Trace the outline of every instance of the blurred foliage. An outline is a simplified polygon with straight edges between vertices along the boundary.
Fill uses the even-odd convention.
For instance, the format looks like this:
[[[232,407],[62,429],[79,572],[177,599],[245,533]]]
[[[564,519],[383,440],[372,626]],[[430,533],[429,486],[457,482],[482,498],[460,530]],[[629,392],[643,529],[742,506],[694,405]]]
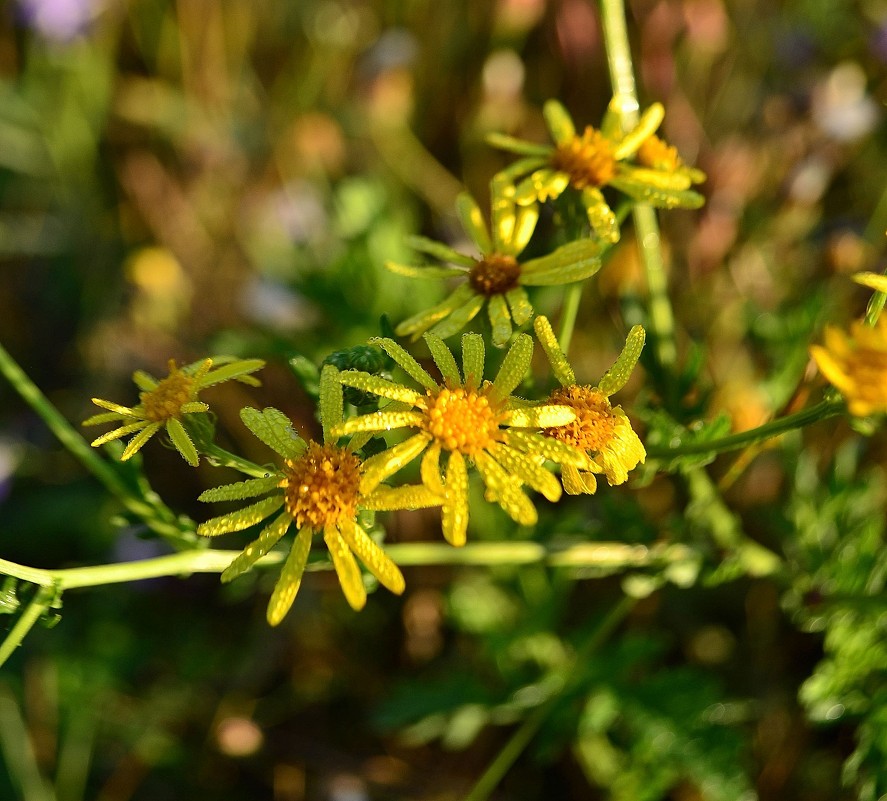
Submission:
[[[556,548],[579,542],[687,545],[692,560],[593,571],[576,568],[413,568],[403,599],[376,594],[360,616],[346,609],[330,574],[312,573],[279,631],[264,626],[264,606],[275,577],[258,572],[225,587],[213,576],[155,580],[65,594],[61,625],[31,635],[0,676],[0,797],[26,801],[209,799],[460,799],[528,716],[546,709],[537,737],[500,786],[500,799],[875,801],[887,794],[887,716],[883,432],[866,437],[837,422],[734,455],[682,458],[643,473],[635,483],[541,509],[534,537]],[[208,3],[166,0],[11,0],[0,7],[0,339],[70,421],[85,418],[92,395],[135,402],[129,374],[218,352],[268,359],[260,391],[221,387],[212,398],[219,436],[259,463],[269,460],[240,425],[237,411],[248,403],[277,406],[311,433],[317,369],[323,361],[376,356],[352,348],[442,297],[444,288],[391,275],[382,263],[407,258],[404,238],[417,232],[459,245],[452,200],[463,184],[481,201],[505,157],[483,143],[489,130],[542,140],[541,102],[559,97],[580,125],[598,122],[610,96],[596,8],[584,0],[499,0],[495,3],[363,0]],[[806,351],[825,323],[859,318],[869,294],[846,279],[858,269],[884,270],[887,7],[873,1],[635,0],[629,20],[643,102],[664,102],[667,138],[708,174],[705,209],[662,218],[681,356],[677,378],[646,362],[619,401],[643,424],[648,447],[709,440],[753,427],[822,395]],[[154,557],[167,547],[121,511],[2,382],[0,389],[0,554],[40,568]],[[628,226],[623,241],[583,297],[570,357],[581,377],[599,376],[611,364],[629,326],[642,321],[646,287]],[[202,520],[196,496],[219,481],[219,468],[187,469],[175,453],[156,446],[140,460],[152,488],[176,511]],[[626,590],[637,600],[618,629],[585,660],[576,656]],[[388,541],[413,543],[437,531],[433,515],[390,519]],[[472,538],[497,541],[511,525],[495,506],[472,510]],[[541,241],[557,243],[576,212],[563,202],[539,222]],[[563,295],[543,288],[532,297],[537,310],[556,318]],[[0,613],[31,599],[26,587],[0,590]]]

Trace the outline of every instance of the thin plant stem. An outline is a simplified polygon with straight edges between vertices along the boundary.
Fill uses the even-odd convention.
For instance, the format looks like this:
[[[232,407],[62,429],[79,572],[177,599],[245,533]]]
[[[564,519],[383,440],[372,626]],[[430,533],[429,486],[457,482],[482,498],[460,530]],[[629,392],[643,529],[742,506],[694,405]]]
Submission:
[[[149,501],[137,495],[113,466],[101,458],[44,395],[4,348],[0,344],[0,372],[18,393],[41,418],[53,434],[69,452],[111,492],[128,510],[141,518],[151,528],[177,547],[193,547],[195,541],[180,526],[174,513],[155,496]]]
[[[58,589],[51,584],[40,586],[33,598],[0,645],[0,666],[2,666],[20,644],[31,629],[49,608],[58,596]]]
[[[755,428],[729,436],[705,442],[689,443],[684,445],[680,444],[663,448],[647,448],[648,459],[663,460],[688,455],[718,454],[738,449],[813,424],[842,413],[845,407],[841,400],[824,400],[819,403],[795,413],[769,422]]]
[[[666,370],[674,367],[676,360],[675,327],[673,310],[668,296],[666,271],[661,246],[659,229],[655,211],[647,204],[635,204],[633,211],[634,227],[648,286],[649,298],[649,324],[659,365]],[[639,120],[639,105],[626,24],[624,0],[600,0],[602,25],[615,106],[618,110],[623,130],[630,130]]]
[[[636,600],[625,595],[620,602],[612,608],[600,625],[592,631],[587,640],[578,648],[570,665],[566,670],[559,690],[551,695],[531,713],[514,733],[465,798],[465,801],[485,801],[495,789],[531,741],[557,704],[568,691],[575,689],[589,656],[600,647],[624,619],[633,607]]]
[[[558,340],[561,351],[567,353],[570,346],[579,308],[583,286],[583,282],[577,282],[568,287],[565,294]]]

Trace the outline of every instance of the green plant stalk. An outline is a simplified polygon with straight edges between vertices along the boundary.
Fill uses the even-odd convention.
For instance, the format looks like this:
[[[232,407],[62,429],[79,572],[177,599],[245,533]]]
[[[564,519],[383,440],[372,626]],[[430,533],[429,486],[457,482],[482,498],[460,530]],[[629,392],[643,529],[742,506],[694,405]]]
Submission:
[[[0,371],[18,393],[41,418],[53,434],[69,452],[111,492],[131,512],[139,516],[150,527],[177,547],[193,547],[194,539],[188,537],[178,524],[175,514],[158,499],[148,502],[134,493],[121,476],[110,464],[99,457],[95,451],[59,412],[8,353],[0,344]]]
[[[41,585],[33,598],[0,645],[0,666],[5,663],[39,619],[50,607],[58,595],[58,590],[52,583]]]
[[[845,406],[842,400],[824,400],[819,403],[795,413],[769,422],[755,428],[729,436],[707,442],[692,443],[665,448],[651,448],[647,450],[647,458],[655,460],[663,460],[688,455],[718,454],[742,448],[821,421],[843,413]]]
[[[579,282],[571,285],[566,289],[561,317],[561,322],[558,341],[562,353],[568,353],[577,317],[584,283]]]
[[[563,568],[594,568],[606,570],[655,566],[697,559],[695,551],[681,544],[662,544],[648,546],[616,542],[579,543],[561,548],[530,542],[502,542],[498,543],[473,543],[457,549],[445,543],[415,543],[393,544],[386,546],[386,553],[401,566],[454,565],[486,566],[540,564]],[[0,558],[0,573],[47,588],[59,591],[154,578],[224,571],[241,552],[233,550],[195,549],[149,559],[110,564],[52,570],[29,567]],[[282,551],[272,551],[257,562],[262,567],[281,563],[287,555]],[[332,569],[331,561],[323,558],[309,563],[307,570],[314,571]]]
[[[273,470],[261,466],[228,451],[213,443],[200,444],[200,449],[212,464],[219,466],[229,467],[256,478],[264,478],[269,476]]]
[[[559,691],[554,693],[534,710],[514,733],[465,798],[465,801],[485,801],[495,789],[532,740],[546,719],[566,692],[575,688],[577,680],[581,677],[582,668],[589,657],[601,646],[628,614],[635,604],[635,599],[624,596],[618,604],[612,608],[600,625],[592,631],[589,637],[577,650],[569,667],[564,670],[564,677]]]
[[[648,285],[650,326],[659,365],[666,370],[674,367],[676,360],[675,329],[674,316],[667,289],[667,278],[660,243],[659,227],[654,209],[647,204],[635,204],[633,211],[634,226]],[[639,117],[639,105],[626,24],[624,0],[599,0],[604,40],[615,104],[624,130],[629,130],[637,124]]]

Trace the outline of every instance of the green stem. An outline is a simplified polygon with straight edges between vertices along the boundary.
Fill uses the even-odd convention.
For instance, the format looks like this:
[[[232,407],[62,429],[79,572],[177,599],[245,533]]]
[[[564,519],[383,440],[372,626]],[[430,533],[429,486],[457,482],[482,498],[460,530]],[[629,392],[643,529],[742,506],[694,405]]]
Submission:
[[[600,647],[624,619],[633,607],[635,599],[623,597],[619,604],[612,608],[606,617],[577,650],[569,667],[565,670],[565,674],[559,691],[554,693],[532,712],[515,732],[465,798],[465,801],[485,801],[495,789],[533,738],[564,694],[575,688],[589,657]]]
[[[674,316],[667,289],[667,277],[660,242],[659,228],[655,212],[649,205],[636,204],[633,211],[635,232],[645,270],[650,298],[649,325],[658,361],[661,367],[668,369],[673,367],[676,361],[675,329]],[[628,37],[624,4],[623,0],[600,0],[602,25],[615,106],[619,112],[623,131],[629,130],[637,124],[639,117],[639,105]]]
[[[96,453],[36,386],[5,349],[0,344],[0,371],[18,393],[41,418],[54,435],[69,451],[90,472],[131,512],[143,519],[149,527],[178,547],[193,547],[194,539],[186,534],[178,524],[175,514],[156,497],[149,501],[135,494],[115,468],[99,457]]]
[[[566,291],[561,318],[561,324],[558,339],[560,348],[563,353],[568,353],[576,321],[584,283],[578,282],[569,286]]]
[[[864,320],[865,324],[869,326],[875,326],[880,315],[884,308],[887,295],[883,292],[879,291],[875,291],[869,300],[866,310]]]
[[[261,466],[228,451],[213,443],[201,443],[200,447],[212,465],[230,467],[242,473],[258,478],[264,478],[269,476],[272,470]]]
[[[34,597],[8,634],[0,646],[0,666],[2,666],[20,644],[30,630],[50,607],[58,594],[58,589],[51,584],[45,584],[38,589]]]
[[[711,441],[694,443],[683,445],[678,444],[672,447],[648,449],[647,455],[650,459],[665,460],[686,455],[716,454],[738,449],[826,419],[841,414],[845,408],[841,400],[824,400],[824,401],[793,414],[771,421],[753,429]]]

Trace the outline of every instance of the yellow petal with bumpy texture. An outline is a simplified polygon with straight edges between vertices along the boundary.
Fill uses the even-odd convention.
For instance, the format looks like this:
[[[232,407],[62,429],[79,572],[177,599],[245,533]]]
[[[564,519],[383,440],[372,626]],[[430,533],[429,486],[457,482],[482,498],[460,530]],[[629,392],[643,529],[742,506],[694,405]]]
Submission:
[[[529,369],[532,357],[533,345],[532,338],[525,334],[519,334],[514,340],[505,357],[493,382],[492,395],[500,400],[509,396],[523,380]]]
[[[356,522],[346,521],[340,525],[340,533],[346,544],[381,584],[395,594],[401,595],[405,588],[405,580],[398,566],[391,560],[380,546]]]
[[[361,508],[375,511],[412,510],[440,506],[443,502],[443,487],[440,492],[435,492],[423,485],[404,485],[396,487],[381,486],[376,489],[369,495],[361,499]]]
[[[637,125],[621,139],[614,149],[613,155],[616,160],[620,161],[634,155],[645,141],[658,130],[664,118],[664,107],[659,103],[654,103],[644,111]]]
[[[638,325],[632,327],[626,339],[625,346],[614,364],[601,379],[597,387],[608,397],[623,388],[628,381],[635,366],[641,354],[645,341],[645,332],[642,326]]]
[[[561,497],[561,487],[555,476],[543,467],[540,460],[512,448],[502,445],[497,445],[489,450],[490,454],[504,469],[508,473],[542,494],[550,501],[555,502]]]
[[[324,531],[324,538],[344,594],[349,604],[354,610],[358,611],[364,607],[366,602],[366,592],[360,571],[353,555],[337,529],[332,526],[327,526]]]
[[[538,519],[538,515],[535,508],[530,500],[522,490],[519,481],[508,475],[499,464],[486,454],[482,453],[476,456],[475,462],[486,487],[486,496],[488,500],[498,503],[507,514],[517,523],[528,526],[535,525]]]
[[[269,624],[275,626],[281,622],[291,607],[301,584],[310,549],[311,539],[311,532],[306,527],[298,533],[274,589],[267,608],[266,617]]]
[[[378,485],[414,459],[425,449],[430,439],[426,433],[419,433],[365,460],[362,466],[362,474],[360,486],[361,495],[368,495],[374,491]]]
[[[370,340],[370,344],[377,344],[415,381],[427,389],[433,390],[437,388],[437,384],[427,371],[401,346],[393,340],[386,338],[375,338]]]
[[[382,432],[407,427],[417,427],[423,422],[424,418],[422,414],[412,411],[405,411],[391,412],[381,411],[358,416],[347,420],[332,430],[333,436],[338,437],[363,431],[373,431]]]
[[[500,348],[505,346],[510,338],[512,331],[511,320],[506,301],[502,295],[492,295],[488,301],[488,313],[492,330],[492,334],[491,338],[493,345]]]
[[[887,275],[870,272],[860,272],[851,276],[853,281],[876,291],[883,293],[887,293]]]
[[[272,490],[279,486],[282,476],[281,472],[264,478],[256,478],[217,487],[204,491],[197,499],[202,502],[211,502],[241,500],[256,497]]]
[[[578,468],[589,468],[589,462],[588,457],[584,451],[560,441],[535,432],[511,429],[505,431],[503,435],[505,444],[512,446],[532,455],[538,456],[562,465],[572,465]]]
[[[414,405],[421,396],[418,392],[388,380],[361,371],[349,370],[339,373],[339,379],[342,384],[398,402]]]
[[[268,553],[283,536],[293,522],[291,515],[285,510],[260,532],[259,537],[249,544],[231,563],[221,575],[221,582],[226,583],[238,577],[247,571],[261,558]],[[310,530],[307,534],[310,542]]]
[[[505,413],[502,422],[506,425],[525,428],[547,428],[565,425],[576,419],[576,412],[566,405],[548,404],[540,406],[512,409]]]
[[[197,466],[199,462],[199,456],[195,446],[180,420],[172,418],[166,421],[166,430],[172,442],[176,449],[189,465],[193,466]]]
[[[445,381],[452,386],[458,385],[461,381],[459,370],[452,352],[440,337],[434,334],[426,334],[424,338],[434,361]]]
[[[520,285],[506,292],[505,297],[508,303],[513,321],[518,326],[522,325],[528,321],[533,315],[533,308],[529,301],[526,291]]]
[[[91,446],[97,447],[107,442],[121,438],[129,434],[143,429],[152,425],[159,426],[159,424],[153,424],[148,421],[141,421],[129,424],[118,428],[104,434],[92,441]],[[98,415],[95,417],[104,417],[104,415]],[[107,422],[104,420],[100,420],[96,422]],[[90,422],[85,420],[84,425]],[[112,415],[117,413],[108,413]]]
[[[162,428],[162,423],[158,422],[153,422],[134,436],[129,442],[120,457],[121,461],[126,461],[138,452],[149,439]]]
[[[594,494],[596,490],[596,477],[591,473],[585,472],[581,472],[571,465],[564,465],[562,468],[562,480],[565,492],[570,495]]]
[[[446,486],[446,500],[442,508],[442,530],[445,538],[452,546],[461,547],[467,542],[467,528],[469,511],[468,506],[468,479],[466,466],[462,456],[459,452],[455,451],[450,453],[447,469]]]
[[[285,504],[282,495],[276,495],[253,504],[236,511],[208,520],[198,526],[197,533],[203,536],[214,536],[246,529],[264,519]]]
[[[534,329],[541,346],[547,357],[556,379],[563,386],[568,386],[576,383],[575,374],[560,346],[547,317],[540,315],[534,319]]]
[[[339,379],[339,372],[334,365],[327,364],[322,367],[319,385],[319,403],[320,419],[322,424],[324,442],[331,442],[331,432],[332,428],[342,422],[344,405],[342,384]]]
[[[446,490],[443,480],[441,477],[440,467],[441,445],[433,441],[423,457],[420,468],[420,476],[423,484],[436,494],[445,496]]]

